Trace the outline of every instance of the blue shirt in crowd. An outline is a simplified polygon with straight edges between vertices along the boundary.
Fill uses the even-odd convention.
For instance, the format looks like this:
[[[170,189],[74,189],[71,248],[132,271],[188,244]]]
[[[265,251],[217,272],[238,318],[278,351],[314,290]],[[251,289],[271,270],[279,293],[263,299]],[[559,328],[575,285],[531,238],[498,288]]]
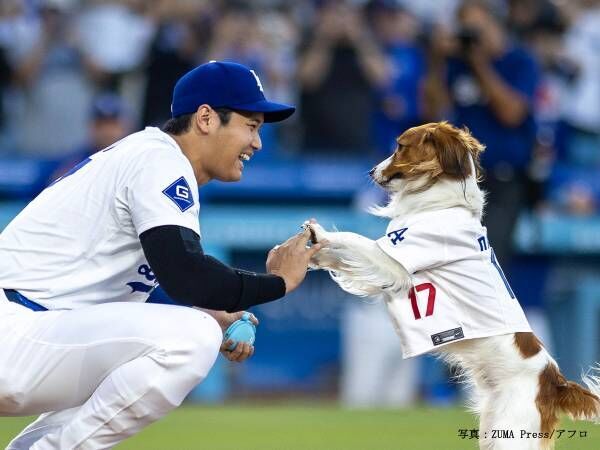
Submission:
[[[529,162],[534,144],[536,131],[532,112],[534,96],[539,82],[539,67],[532,54],[522,47],[512,46],[498,59],[492,62],[493,67],[501,78],[510,86],[521,93],[529,101],[530,109],[528,116],[520,126],[512,128],[501,124],[487,104],[473,73],[464,61],[457,59],[451,59],[448,64],[447,80],[453,102],[453,122],[460,126],[466,125],[477,139],[487,146],[481,161],[484,168],[491,169],[503,162],[518,170],[523,170]]]
[[[420,99],[421,83],[425,75],[426,67],[425,60],[422,50],[415,45],[399,43],[384,48],[386,56],[391,63],[393,70],[391,78],[386,86],[375,91],[375,104],[372,119],[374,143],[378,151],[388,154],[395,148],[395,139],[406,129],[421,123],[421,103]]]

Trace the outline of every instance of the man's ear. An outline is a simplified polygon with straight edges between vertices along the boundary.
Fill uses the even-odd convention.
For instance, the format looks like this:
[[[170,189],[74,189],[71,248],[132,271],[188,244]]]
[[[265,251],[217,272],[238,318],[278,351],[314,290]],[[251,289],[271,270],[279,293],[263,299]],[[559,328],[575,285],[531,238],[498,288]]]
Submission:
[[[202,134],[208,134],[212,126],[215,119],[214,114],[214,110],[208,105],[204,104],[199,106],[195,114],[195,124]]]

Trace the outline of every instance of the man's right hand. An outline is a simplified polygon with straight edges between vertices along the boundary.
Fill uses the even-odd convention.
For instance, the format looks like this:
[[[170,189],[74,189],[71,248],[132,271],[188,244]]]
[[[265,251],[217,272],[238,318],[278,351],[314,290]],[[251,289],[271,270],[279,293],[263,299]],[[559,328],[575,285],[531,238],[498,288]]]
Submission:
[[[301,233],[292,237],[283,243],[274,247],[269,253],[267,259],[266,266],[269,273],[280,276],[284,279],[286,287],[286,294],[296,289],[305,277],[309,262],[311,257],[319,251],[326,243],[322,242],[315,244],[309,248],[307,244],[311,236],[311,231],[307,228]]]

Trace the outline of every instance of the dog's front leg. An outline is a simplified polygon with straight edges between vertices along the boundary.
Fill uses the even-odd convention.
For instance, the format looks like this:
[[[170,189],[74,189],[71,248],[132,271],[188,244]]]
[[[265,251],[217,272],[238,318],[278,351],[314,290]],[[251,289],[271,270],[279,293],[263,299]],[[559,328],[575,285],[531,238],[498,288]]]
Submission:
[[[314,256],[311,262],[313,268],[324,269],[330,271],[332,277],[344,290],[355,295],[366,296],[380,295],[382,291],[393,292],[406,291],[410,287],[411,281],[410,276],[403,266],[391,258],[380,249],[376,242],[359,234],[347,232],[329,232],[317,223],[306,224],[313,234],[313,242],[328,241],[327,245]]]
[[[365,254],[379,250],[375,241],[358,234],[349,232],[328,232],[319,223],[306,223],[304,226],[310,230],[313,243],[327,241],[327,245],[313,257],[311,261],[312,267],[316,269],[335,270],[340,270],[344,269],[344,264],[342,260],[342,252],[351,252],[358,255]]]

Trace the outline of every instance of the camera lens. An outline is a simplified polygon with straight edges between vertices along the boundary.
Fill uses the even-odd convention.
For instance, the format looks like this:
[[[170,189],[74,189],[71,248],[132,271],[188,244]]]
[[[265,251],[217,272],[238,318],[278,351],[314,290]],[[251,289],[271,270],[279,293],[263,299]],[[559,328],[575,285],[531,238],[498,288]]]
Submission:
[[[463,27],[459,29],[456,35],[457,40],[458,39],[460,47],[462,52],[468,52],[473,46],[478,44],[480,39],[479,31],[477,29],[469,27]]]

